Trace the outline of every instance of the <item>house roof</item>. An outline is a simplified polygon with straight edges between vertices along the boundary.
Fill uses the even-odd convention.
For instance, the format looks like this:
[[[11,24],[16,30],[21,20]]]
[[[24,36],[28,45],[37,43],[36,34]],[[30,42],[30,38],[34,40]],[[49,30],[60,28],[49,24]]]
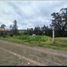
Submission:
[[[11,30],[7,29],[4,30],[4,28],[0,28],[0,31],[9,31]]]

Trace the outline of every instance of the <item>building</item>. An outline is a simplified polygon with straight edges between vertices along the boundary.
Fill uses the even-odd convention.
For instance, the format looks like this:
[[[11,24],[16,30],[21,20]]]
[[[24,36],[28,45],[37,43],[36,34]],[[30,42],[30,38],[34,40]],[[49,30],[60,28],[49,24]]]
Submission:
[[[10,34],[10,30],[8,29],[0,28],[0,35],[7,34],[5,35]]]

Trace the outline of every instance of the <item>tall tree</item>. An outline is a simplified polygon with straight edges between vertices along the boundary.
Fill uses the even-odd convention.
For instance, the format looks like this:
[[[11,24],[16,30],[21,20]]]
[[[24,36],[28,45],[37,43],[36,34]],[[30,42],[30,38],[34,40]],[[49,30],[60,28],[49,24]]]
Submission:
[[[57,13],[53,13],[51,15],[53,19],[52,19],[52,25],[55,26],[55,30],[60,32],[59,33],[61,34],[61,36],[64,36],[65,30],[66,29],[66,25],[67,25],[67,8],[63,8],[58,12]],[[58,33],[58,32],[57,33]]]
[[[12,27],[13,33],[13,34],[17,35],[18,33],[17,22],[18,21],[14,20],[13,29]]]

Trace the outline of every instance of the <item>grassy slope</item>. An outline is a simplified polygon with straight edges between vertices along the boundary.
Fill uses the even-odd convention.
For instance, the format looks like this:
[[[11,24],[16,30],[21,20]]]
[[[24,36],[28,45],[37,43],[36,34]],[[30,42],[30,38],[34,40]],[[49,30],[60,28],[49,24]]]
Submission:
[[[11,37],[7,36],[6,38],[0,37],[0,39],[1,39],[13,42],[24,44],[29,45],[35,47],[33,46],[40,47],[49,48],[61,50],[65,50],[66,52],[67,48],[67,38],[55,38],[55,43],[53,45],[52,40],[50,37],[46,36],[34,36],[24,35],[20,35],[22,36],[17,36]]]

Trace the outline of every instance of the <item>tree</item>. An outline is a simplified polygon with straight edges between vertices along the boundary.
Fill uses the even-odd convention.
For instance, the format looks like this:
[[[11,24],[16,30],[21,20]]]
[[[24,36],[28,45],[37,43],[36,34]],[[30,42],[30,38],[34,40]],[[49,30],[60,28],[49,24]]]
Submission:
[[[43,36],[46,32],[47,27],[45,25],[42,27],[41,28]]]
[[[34,34],[39,35],[41,35],[41,30],[39,26],[37,27],[35,27],[34,30]]]
[[[33,33],[33,28],[29,28],[31,29],[27,29],[27,34],[32,35]]]
[[[58,35],[64,36],[65,30],[67,28],[65,28],[67,24],[67,8],[62,8],[59,12],[55,13],[55,12],[51,14],[52,18],[53,18],[52,21],[52,26],[53,24],[55,28],[55,32],[58,33],[57,35]],[[59,34],[59,33],[60,33],[61,34]]]
[[[51,36],[51,30],[52,29],[48,28],[49,27],[44,25],[41,29],[42,31],[43,36],[44,35]]]
[[[4,24],[2,24],[1,27],[3,30],[1,33],[1,36],[2,34],[4,38],[5,37],[5,33],[6,35],[5,30],[6,25]]]
[[[10,29],[11,31],[13,26],[11,25],[10,25],[9,29],[10,27]]]
[[[9,26],[10,30],[9,34],[12,38],[13,34],[13,26],[11,25]]]
[[[1,28],[5,29],[6,25],[4,23],[3,25],[2,23]]]
[[[14,35],[17,35],[18,33],[17,22],[15,19],[14,22],[12,29]]]

